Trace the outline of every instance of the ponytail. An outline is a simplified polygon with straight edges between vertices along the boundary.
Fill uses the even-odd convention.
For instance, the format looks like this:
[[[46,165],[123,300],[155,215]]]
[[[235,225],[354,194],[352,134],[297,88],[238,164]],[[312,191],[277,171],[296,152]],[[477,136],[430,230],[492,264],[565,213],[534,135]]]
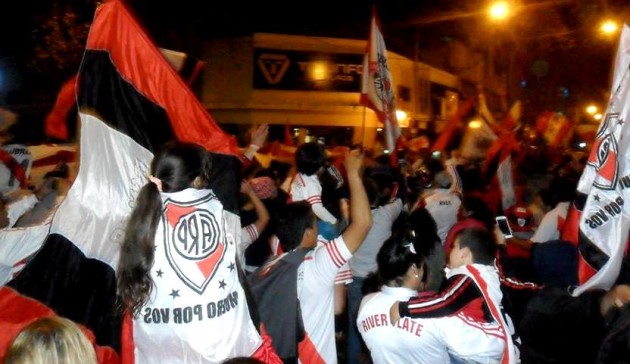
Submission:
[[[154,285],[150,273],[154,260],[154,240],[162,209],[162,200],[156,185],[149,181],[140,191],[126,228],[124,240],[121,247],[117,271],[120,305],[123,310],[128,308],[135,318],[139,313],[141,307],[148,301]]]

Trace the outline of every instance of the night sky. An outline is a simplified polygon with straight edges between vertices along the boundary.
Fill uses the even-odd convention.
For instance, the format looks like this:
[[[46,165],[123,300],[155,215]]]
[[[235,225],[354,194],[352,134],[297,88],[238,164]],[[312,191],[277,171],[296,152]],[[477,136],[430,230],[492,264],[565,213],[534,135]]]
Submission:
[[[571,105],[590,99],[605,100],[607,96],[611,61],[616,47],[616,39],[604,39],[596,34],[595,23],[606,12],[616,14],[618,20],[629,22],[630,6],[627,0],[520,1],[526,6],[506,24],[492,27],[484,16],[465,16],[481,12],[485,2],[481,0],[440,0],[400,1],[375,1],[381,21],[387,48],[412,58],[414,53],[414,34],[418,31],[421,50],[441,46],[456,39],[465,41],[472,49],[485,49],[491,41],[505,52],[514,52],[520,61],[517,81],[523,85],[523,95],[539,103]],[[269,1],[245,2],[232,0],[223,2],[187,0],[128,0],[128,6],[158,46],[188,52],[193,55],[206,38],[251,34],[255,31],[359,39],[367,39],[371,2],[351,0],[307,2],[279,2]],[[34,105],[43,109],[50,106],[62,81],[78,69],[84,37],[94,12],[95,0],[32,0],[28,1],[3,1],[0,8],[3,19],[0,23],[0,105]],[[67,50],[46,40],[52,29],[49,25],[64,21],[77,25],[69,35],[59,30],[56,36],[72,40]],[[449,20],[430,23],[430,19],[441,19],[450,14],[465,14]],[[56,58],[46,58],[49,50],[59,53]]]

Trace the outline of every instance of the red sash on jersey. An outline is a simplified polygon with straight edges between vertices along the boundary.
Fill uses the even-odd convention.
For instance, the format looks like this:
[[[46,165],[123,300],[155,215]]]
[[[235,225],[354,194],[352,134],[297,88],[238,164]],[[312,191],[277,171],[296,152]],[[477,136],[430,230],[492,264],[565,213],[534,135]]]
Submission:
[[[0,149],[0,160],[9,170],[12,176],[14,176],[20,184],[20,188],[26,188],[26,174],[24,169],[21,164],[17,162],[18,161],[12,157],[8,152],[1,148]]]
[[[486,282],[481,276],[481,274],[473,265],[467,265],[466,268],[470,272],[472,280],[473,278],[480,289],[488,306],[493,317],[499,324],[504,333],[503,337],[505,342],[501,364],[516,364],[516,358],[514,345],[512,341],[510,332],[500,311],[496,304],[490,296]]]

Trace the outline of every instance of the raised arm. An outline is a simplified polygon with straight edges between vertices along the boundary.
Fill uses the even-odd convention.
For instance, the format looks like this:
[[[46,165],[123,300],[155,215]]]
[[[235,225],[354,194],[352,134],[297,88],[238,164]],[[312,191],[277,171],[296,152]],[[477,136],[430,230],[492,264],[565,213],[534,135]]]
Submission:
[[[363,160],[363,152],[357,149],[346,154],[345,164],[350,195],[350,223],[346,230],[343,232],[342,236],[349,251],[354,253],[362,243],[368,232],[372,224],[371,211],[366,192],[362,182],[361,171]]]
[[[261,124],[255,128],[252,132],[251,137],[250,144],[244,152],[244,156],[250,161],[252,160],[255,154],[263,145],[268,135],[268,124]]]
[[[257,217],[256,221],[254,223],[258,233],[260,234],[266,226],[270,219],[269,213],[264,204],[253,190],[247,181],[243,180],[241,184],[241,192],[245,193],[253,204]]]

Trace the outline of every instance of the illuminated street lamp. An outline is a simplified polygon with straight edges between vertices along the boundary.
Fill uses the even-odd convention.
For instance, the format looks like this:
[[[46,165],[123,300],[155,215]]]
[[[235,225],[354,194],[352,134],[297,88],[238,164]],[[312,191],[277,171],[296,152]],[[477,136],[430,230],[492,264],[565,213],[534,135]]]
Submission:
[[[596,120],[601,120],[603,116],[601,113],[597,113],[593,115],[593,118]]]
[[[587,113],[591,115],[594,115],[598,110],[597,106],[590,104],[592,105],[588,105],[585,110],[586,110]]]
[[[605,35],[612,35],[617,33],[619,27],[618,26],[616,22],[612,20],[605,20],[600,26],[600,31]]]
[[[483,122],[477,119],[473,119],[468,123],[468,127],[472,129],[477,129],[481,128]]]
[[[399,109],[395,111],[397,119],[398,121],[406,119],[408,115],[405,111]]]
[[[402,110],[398,109],[397,109],[395,113],[398,122],[401,127],[407,127],[409,126],[408,113]]]
[[[488,10],[489,17],[493,20],[501,21],[505,19],[509,16],[510,12],[509,4],[505,1],[497,1],[490,6]]]

